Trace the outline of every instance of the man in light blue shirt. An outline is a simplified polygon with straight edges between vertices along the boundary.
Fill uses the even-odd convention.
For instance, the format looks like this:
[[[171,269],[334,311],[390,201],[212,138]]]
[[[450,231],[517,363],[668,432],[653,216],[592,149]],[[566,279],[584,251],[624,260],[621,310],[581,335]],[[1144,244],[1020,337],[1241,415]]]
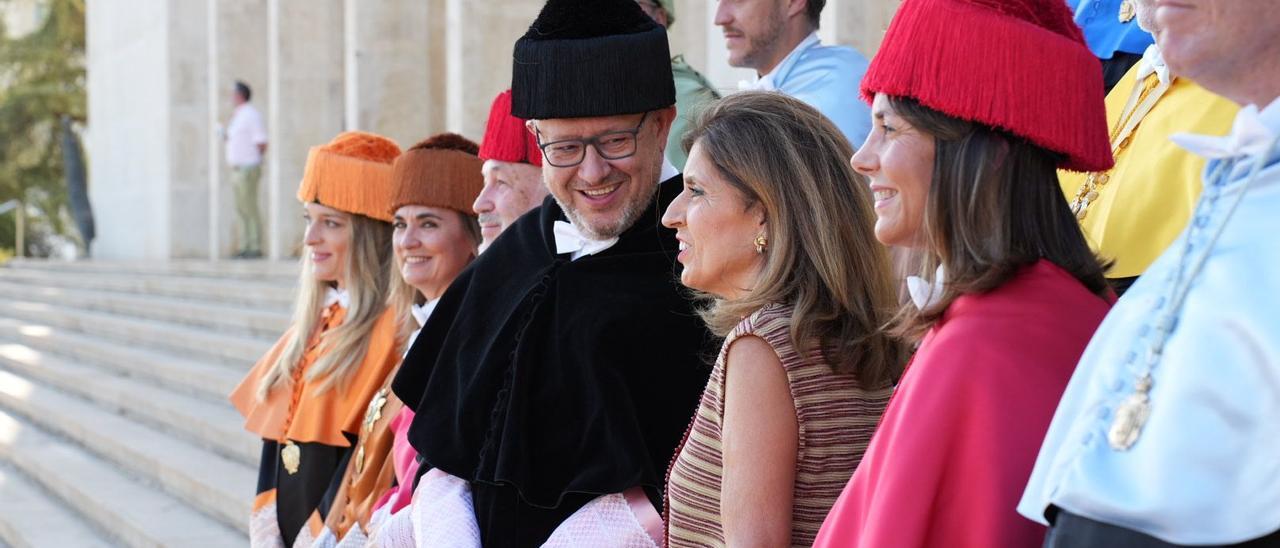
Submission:
[[[1202,195],[1188,228],[1125,294],[1098,329],[1062,399],[1018,510],[1028,518],[1051,525],[1045,548],[1096,546],[1280,546],[1280,237],[1280,74],[1280,0],[1204,0],[1151,7],[1155,0],[1138,0],[1141,9],[1154,9],[1159,45],[1170,69],[1243,106],[1228,137],[1176,135],[1173,141],[1209,159]]]
[[[855,149],[862,144],[870,130],[869,106],[859,99],[859,86],[869,64],[866,58],[852,48],[841,46],[823,46],[817,36],[818,22],[826,0],[720,0],[713,23],[722,28],[731,66],[754,69],[757,74],[756,80],[740,84],[741,89],[777,91],[796,98],[812,106],[833,121]]]

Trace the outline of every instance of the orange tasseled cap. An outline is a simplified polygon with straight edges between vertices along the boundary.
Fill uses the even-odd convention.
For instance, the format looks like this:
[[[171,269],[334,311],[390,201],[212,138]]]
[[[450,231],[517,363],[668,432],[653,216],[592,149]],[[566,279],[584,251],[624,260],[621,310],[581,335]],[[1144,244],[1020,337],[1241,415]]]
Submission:
[[[387,204],[393,201],[396,191],[393,179],[393,163],[402,151],[393,140],[375,134],[357,131],[348,131],[340,134],[327,144],[311,148],[297,196],[304,203],[314,202],[343,211],[389,222],[393,219],[387,213]]]

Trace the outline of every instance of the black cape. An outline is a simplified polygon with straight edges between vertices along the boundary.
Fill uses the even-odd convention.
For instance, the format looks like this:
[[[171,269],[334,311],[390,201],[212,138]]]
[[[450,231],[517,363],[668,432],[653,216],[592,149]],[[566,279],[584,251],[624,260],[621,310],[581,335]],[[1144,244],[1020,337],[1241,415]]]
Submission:
[[[674,231],[660,226],[661,213],[682,189],[680,176],[661,182],[656,198],[612,248],[574,261],[556,254],[552,222],[566,219],[552,197],[508,228],[446,291],[408,353],[392,386],[396,394],[417,412],[407,436],[425,464],[474,483],[514,488],[522,504],[554,509],[579,494],[613,494],[638,485],[660,498],[666,469],[695,411],[709,375],[708,355],[715,343],[696,313],[688,291],[679,284]]]

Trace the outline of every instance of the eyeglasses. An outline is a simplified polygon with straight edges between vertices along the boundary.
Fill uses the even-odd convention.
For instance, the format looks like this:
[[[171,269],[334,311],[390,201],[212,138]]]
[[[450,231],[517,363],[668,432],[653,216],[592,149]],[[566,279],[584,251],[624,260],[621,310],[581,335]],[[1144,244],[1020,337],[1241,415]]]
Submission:
[[[585,158],[587,145],[594,147],[598,155],[607,160],[616,160],[628,158],[636,153],[638,134],[647,117],[648,111],[642,117],[636,127],[632,129],[606,133],[585,139],[566,139],[543,144],[540,133],[535,129],[539,147],[547,163],[554,167],[572,167],[581,163]]]

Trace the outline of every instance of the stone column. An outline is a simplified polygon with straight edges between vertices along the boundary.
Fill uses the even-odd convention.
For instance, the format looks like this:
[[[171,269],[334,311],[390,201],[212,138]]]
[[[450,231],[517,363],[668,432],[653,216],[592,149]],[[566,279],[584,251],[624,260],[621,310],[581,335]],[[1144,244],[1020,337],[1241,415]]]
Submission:
[[[167,153],[170,162],[169,179],[169,216],[167,228],[170,235],[169,258],[208,257],[210,211],[207,206],[209,159],[206,153],[215,134],[208,124],[209,94],[207,63],[208,59],[207,6],[201,2],[169,2],[168,7],[168,26],[169,30],[168,61],[169,72],[168,85],[169,113]]]
[[[90,193],[98,234],[93,244],[93,256],[103,258],[155,258],[167,256],[168,238],[166,223],[168,212],[167,181],[168,163],[167,136],[168,71],[166,66],[168,33],[166,2],[162,0],[140,0],[132,10],[98,9],[99,5],[90,3],[86,13],[87,83],[89,124],[86,131],[86,149],[89,162]]]
[[[346,82],[347,128],[373,131],[391,138],[406,148],[435,132],[444,125],[437,120],[445,100],[432,85],[432,72],[446,58],[440,50],[431,48],[434,36],[432,25],[433,15],[430,3],[419,0],[381,0],[374,2],[359,0],[345,0],[347,5]]]
[[[490,104],[497,93],[511,86],[512,54],[515,41],[524,34],[537,15],[543,4],[541,0],[515,0],[500,2],[487,2],[468,0],[447,0],[445,13],[447,18],[446,35],[447,68],[446,77],[447,129],[478,141],[482,136]]]
[[[344,93],[343,0],[310,0],[303,2],[284,0],[267,0],[267,64],[269,101],[267,110],[269,141],[266,163],[267,208],[266,217],[267,248],[269,256],[274,259],[298,255],[300,250],[303,228],[301,208],[295,197],[303,172],[309,148],[329,141],[344,128]]]
[[[667,28],[672,55],[684,55],[686,61],[699,70],[701,66],[705,64],[707,53],[707,41],[704,36],[712,27],[708,18],[708,12],[704,7],[708,0],[675,0],[675,22]]]
[[[888,25],[901,0],[829,0],[823,12],[821,30],[824,42],[848,45],[857,49],[870,59],[878,49]]]
[[[210,139],[208,116],[206,3],[200,2],[167,2],[160,0],[140,0],[127,11],[93,4],[87,11],[88,74],[90,125],[87,135],[91,182],[90,191],[99,233],[94,243],[95,256],[103,258],[157,259],[207,256],[208,248],[207,180]]]

